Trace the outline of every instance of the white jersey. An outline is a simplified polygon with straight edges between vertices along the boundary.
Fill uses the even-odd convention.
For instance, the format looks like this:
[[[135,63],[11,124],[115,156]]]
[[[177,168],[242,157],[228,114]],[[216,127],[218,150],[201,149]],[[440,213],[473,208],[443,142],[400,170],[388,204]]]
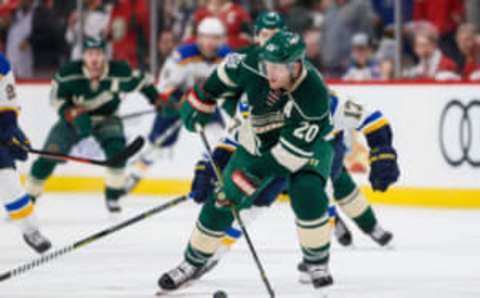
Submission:
[[[158,89],[163,98],[169,98],[172,94],[182,95],[196,84],[204,82],[212,72],[230,51],[228,47],[221,46],[218,50],[216,56],[211,59],[208,59],[203,56],[197,44],[193,43],[179,46],[167,60],[160,73]]]
[[[0,112],[7,111],[17,111],[19,108],[19,104],[17,99],[15,85],[15,81],[14,76],[10,64],[4,56],[0,53]]]

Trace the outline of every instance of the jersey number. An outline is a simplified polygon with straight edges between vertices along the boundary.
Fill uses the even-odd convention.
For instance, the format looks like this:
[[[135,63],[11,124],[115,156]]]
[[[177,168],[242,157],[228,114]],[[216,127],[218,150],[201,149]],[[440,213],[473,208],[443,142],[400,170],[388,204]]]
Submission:
[[[12,100],[16,98],[16,94],[14,85],[12,84],[8,84],[6,87],[6,95],[8,100]]]
[[[293,135],[297,138],[305,140],[306,142],[310,142],[314,140],[320,130],[318,125],[314,124],[311,124],[307,122],[301,122],[301,126],[299,128],[295,129]]]
[[[363,111],[363,107],[360,105],[355,103],[350,100],[348,100],[345,104],[345,108],[344,112],[345,116],[350,117],[352,117],[358,120],[360,120],[362,116]]]

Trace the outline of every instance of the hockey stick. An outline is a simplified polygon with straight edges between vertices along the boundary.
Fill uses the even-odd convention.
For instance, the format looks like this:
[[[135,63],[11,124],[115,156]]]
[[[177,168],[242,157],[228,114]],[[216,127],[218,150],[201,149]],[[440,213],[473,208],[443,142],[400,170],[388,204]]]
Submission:
[[[111,227],[107,228],[92,235],[84,238],[72,244],[42,256],[32,261],[2,274],[0,274],[0,282],[4,281],[29,271],[50,261],[68,253],[92,243],[138,222],[146,219],[160,212],[175,206],[183,202],[187,201],[187,196],[181,196],[166,203],[153,208],[127,220]]]
[[[121,115],[117,117],[124,121],[126,120],[130,120],[130,119],[139,117],[151,114],[158,113],[158,111],[154,109],[148,109],[150,110],[146,110],[135,112],[129,113],[122,115]]]
[[[268,278],[251,239],[248,233],[245,225],[238,211],[234,205],[231,209],[235,219],[238,223],[243,234],[247,242],[250,251],[254,259],[256,265],[260,273],[263,282],[271,298],[275,297],[274,291]],[[201,128],[196,130],[200,133],[200,136],[203,144],[207,152],[207,155],[217,178],[221,187],[223,187],[224,183],[222,174],[219,168],[217,167],[213,158],[212,152],[213,152],[203,129]]]
[[[137,137],[134,141],[127,146],[124,150],[120,152],[116,155],[109,159],[105,160],[99,160],[80,157],[73,156],[59,153],[39,150],[24,146],[22,146],[27,152],[37,154],[45,158],[66,161],[73,161],[83,163],[109,167],[117,165],[123,162],[131,157],[137,153],[143,146],[145,142],[143,137]]]

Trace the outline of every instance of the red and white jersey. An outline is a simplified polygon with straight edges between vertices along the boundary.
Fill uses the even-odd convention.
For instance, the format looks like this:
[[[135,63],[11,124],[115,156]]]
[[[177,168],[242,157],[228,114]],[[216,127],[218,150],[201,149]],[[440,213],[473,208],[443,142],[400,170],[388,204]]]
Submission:
[[[457,65],[450,59],[441,53],[440,50],[436,50],[433,54],[429,59],[423,59],[415,66],[406,72],[406,76],[411,78],[420,79],[450,80],[457,80],[461,77],[456,73],[457,69]]]

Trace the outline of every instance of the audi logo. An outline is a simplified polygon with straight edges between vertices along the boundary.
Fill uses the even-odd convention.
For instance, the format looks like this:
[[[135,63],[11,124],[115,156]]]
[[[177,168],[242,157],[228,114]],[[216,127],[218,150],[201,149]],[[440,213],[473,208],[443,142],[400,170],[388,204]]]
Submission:
[[[447,163],[454,167],[458,167],[465,163],[473,167],[480,167],[480,100],[475,99],[467,103],[465,103],[457,99],[453,99],[445,106],[441,114],[439,132],[439,141],[442,154]]]

